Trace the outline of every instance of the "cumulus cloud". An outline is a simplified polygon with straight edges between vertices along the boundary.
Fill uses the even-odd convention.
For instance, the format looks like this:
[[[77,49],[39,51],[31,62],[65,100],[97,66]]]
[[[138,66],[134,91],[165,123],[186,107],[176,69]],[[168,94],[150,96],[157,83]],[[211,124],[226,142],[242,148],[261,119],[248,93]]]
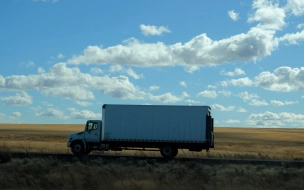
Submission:
[[[302,24],[298,24],[297,27],[299,29],[304,28],[304,23],[300,23]]]
[[[290,105],[298,103],[298,101],[284,101],[284,102],[277,100],[271,100],[271,104],[274,106],[279,106]]]
[[[286,15],[284,9],[279,7],[277,6],[279,5],[265,4],[263,5],[254,7],[252,8],[256,8],[256,12],[248,17],[248,22],[259,22],[258,27],[265,29],[276,30],[280,30],[286,25],[285,20]]]
[[[285,7],[284,7],[286,11],[291,12],[293,15],[298,16],[304,15],[304,1],[300,0],[287,0],[287,3]]]
[[[221,105],[217,104],[214,104],[210,107],[212,107],[212,109],[220,111],[233,111],[235,107],[236,106],[231,106],[225,107]]]
[[[38,73],[45,73],[45,70],[41,67],[38,68]]]
[[[64,55],[60,53],[57,55],[58,60],[59,59],[63,59],[64,57]]]
[[[103,70],[99,69],[101,68],[95,67],[90,69],[90,73],[95,74],[102,74],[103,72]]]
[[[246,112],[247,112],[247,110],[243,108],[240,108],[236,111],[239,112],[243,112],[241,113]]]
[[[181,86],[186,88],[187,86],[186,82],[182,81],[180,82],[180,86]]]
[[[216,91],[212,90],[205,90],[203,91],[198,93],[197,96],[201,96],[207,98],[216,98],[217,96],[217,95]]]
[[[225,122],[231,124],[236,123],[240,123],[240,121],[236,119],[237,120],[229,119]]]
[[[20,67],[33,68],[35,65],[36,64],[32,61],[29,61],[25,62],[21,62],[19,65]]]
[[[226,91],[228,90],[224,91],[218,91],[218,93],[223,95],[224,96],[228,97],[231,96],[232,92],[230,91]]]
[[[144,78],[143,74],[138,74],[131,69],[131,68],[126,69],[122,66],[120,65],[114,65],[110,67],[109,72],[116,73],[114,72],[125,73],[128,75],[134,78],[135,79],[139,79]]]
[[[5,105],[18,106],[25,106],[31,104],[32,104],[32,97],[28,94],[25,92],[20,92],[22,93],[17,93],[16,96],[0,97],[0,99]]]
[[[147,25],[142,24],[139,26],[142,33],[143,34],[147,36],[150,35],[158,35],[158,36],[164,33],[171,33],[171,32],[168,28],[163,26],[159,26]]]
[[[184,98],[189,97],[189,95],[185,92],[183,92],[181,96],[176,96],[170,93],[166,93],[161,95],[153,95],[149,94],[149,99],[153,101],[161,102],[166,103],[173,103],[178,102],[184,100]]]
[[[88,120],[99,119],[99,121],[102,117],[102,114],[100,113],[95,113],[91,111],[87,110],[78,111],[77,109],[73,108],[69,108],[70,112],[71,110],[70,118],[75,119],[81,119]]]
[[[59,96],[67,99],[82,100],[94,99],[95,97],[92,90],[99,90],[102,94],[121,99],[141,100],[146,99],[167,102],[174,102],[183,100],[183,98],[174,95],[170,93],[165,93],[161,95],[154,96],[153,94],[142,91],[141,89],[130,82],[128,77],[124,76],[111,77],[107,76],[93,76],[89,74],[81,72],[78,67],[70,68],[64,63],[58,63],[51,67],[48,72],[42,73],[38,75],[15,75],[4,77],[0,76],[0,89],[6,90],[25,91],[29,90],[40,91],[47,96]]]
[[[304,82],[303,84],[304,76],[304,67],[298,68],[292,68],[287,66],[283,66],[274,70],[274,72],[264,71],[262,72],[252,80],[247,77],[245,78],[234,79],[223,81],[220,82],[221,85],[226,87],[229,86],[254,86],[261,87],[267,90],[273,91],[282,92],[301,91],[304,90]]]
[[[81,106],[85,107],[91,105],[91,103],[86,101],[76,101],[75,103]]]
[[[273,73],[267,71],[263,72],[262,72],[257,76],[255,78],[255,85],[271,91],[289,92],[292,91],[300,91],[304,90],[304,82],[303,84],[304,78],[304,67],[298,68],[293,68],[285,66],[284,67],[280,67],[276,69]]]
[[[284,35],[284,36],[277,38],[279,42],[283,42],[289,44],[298,44],[299,42],[304,41],[304,30],[300,31],[302,32],[290,33]]]
[[[302,114],[289,113],[287,112],[276,113],[268,111],[267,111],[263,113],[253,114],[249,115],[248,119],[246,122],[253,125],[259,125],[267,127],[280,126],[282,126],[286,124],[290,125],[290,123],[300,123],[302,126],[304,123],[304,115]]]
[[[249,104],[249,105],[256,106],[266,106],[269,104],[264,100],[262,100],[252,99],[250,103]]]
[[[48,108],[47,110],[39,113],[36,113],[36,116],[39,117],[56,117],[60,119],[68,119],[68,117],[64,115],[64,112],[60,110],[52,108]]]
[[[13,112],[13,116],[16,117],[21,117],[23,115],[19,112]]]
[[[212,85],[208,85],[207,88],[216,89],[217,87]]]
[[[228,16],[234,21],[238,20],[239,18],[239,13],[237,13],[233,10],[229,10],[231,11],[228,11]]]
[[[161,87],[154,85],[149,87],[149,91],[152,91],[157,90]]]
[[[244,78],[234,79],[223,81],[220,82],[221,85],[225,87],[228,86],[249,86],[253,85],[253,81],[247,77]]]
[[[275,32],[270,30],[264,30],[259,28],[253,27],[246,33],[239,34],[226,39],[214,41],[205,34],[198,35],[189,41],[183,44],[179,42],[172,45],[166,45],[162,42],[152,43],[145,43],[133,38],[127,40],[122,44],[106,48],[95,46],[89,46],[84,50],[83,55],[75,56],[68,60],[68,64],[105,64],[109,63],[130,65],[143,67],[176,66],[178,65],[183,66],[187,69],[197,70],[200,66],[209,66],[222,64],[228,62],[242,61],[247,62],[270,55],[272,51],[278,47],[278,43],[274,36]]]
[[[143,74],[138,74],[134,72],[131,68],[128,68],[126,71],[127,74],[135,79],[139,79],[144,78]]]
[[[221,71],[221,74],[226,75],[232,77],[234,76],[245,75],[245,73],[242,69],[238,68],[234,68],[236,69],[232,72],[231,71],[229,72]]]
[[[243,92],[237,95],[237,96],[241,98],[245,101],[253,99],[256,99],[260,97],[258,95],[253,93],[251,94],[246,91],[244,92]]]

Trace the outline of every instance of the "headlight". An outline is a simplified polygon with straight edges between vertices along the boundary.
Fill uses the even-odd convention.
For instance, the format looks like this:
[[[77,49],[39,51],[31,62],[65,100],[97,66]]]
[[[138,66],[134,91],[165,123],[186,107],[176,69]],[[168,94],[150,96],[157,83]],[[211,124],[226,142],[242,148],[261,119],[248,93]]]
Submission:
[[[72,141],[73,138],[71,137],[70,136],[69,141]]]

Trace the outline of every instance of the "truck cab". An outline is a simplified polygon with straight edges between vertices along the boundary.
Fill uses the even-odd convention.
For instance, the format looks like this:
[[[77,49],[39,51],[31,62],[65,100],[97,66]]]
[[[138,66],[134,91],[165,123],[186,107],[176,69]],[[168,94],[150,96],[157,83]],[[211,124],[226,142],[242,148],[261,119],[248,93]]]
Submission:
[[[68,140],[67,147],[71,147],[72,152],[77,155],[85,154],[89,154],[92,150],[102,148],[99,145],[101,140],[102,122],[101,120],[88,120],[85,126],[85,127],[84,131],[70,134]]]

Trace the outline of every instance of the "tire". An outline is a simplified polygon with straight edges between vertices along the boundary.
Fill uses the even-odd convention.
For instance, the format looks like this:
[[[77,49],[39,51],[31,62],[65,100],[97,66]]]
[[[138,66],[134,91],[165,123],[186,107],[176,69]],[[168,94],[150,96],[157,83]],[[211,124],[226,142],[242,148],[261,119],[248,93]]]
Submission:
[[[72,152],[76,155],[83,155],[84,153],[84,147],[82,142],[77,142],[73,143],[73,144],[71,148]]]
[[[161,148],[160,151],[161,155],[165,158],[172,158],[176,156],[178,152],[178,149],[174,147],[170,146],[165,146]]]

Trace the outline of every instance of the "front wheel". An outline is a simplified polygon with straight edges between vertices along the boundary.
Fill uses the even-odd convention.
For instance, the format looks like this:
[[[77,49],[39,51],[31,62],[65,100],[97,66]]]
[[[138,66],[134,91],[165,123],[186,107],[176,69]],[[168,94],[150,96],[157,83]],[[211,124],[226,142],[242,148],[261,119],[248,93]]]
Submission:
[[[73,143],[73,144],[71,148],[72,152],[76,155],[83,155],[84,151],[84,147],[82,142],[77,142]]]

